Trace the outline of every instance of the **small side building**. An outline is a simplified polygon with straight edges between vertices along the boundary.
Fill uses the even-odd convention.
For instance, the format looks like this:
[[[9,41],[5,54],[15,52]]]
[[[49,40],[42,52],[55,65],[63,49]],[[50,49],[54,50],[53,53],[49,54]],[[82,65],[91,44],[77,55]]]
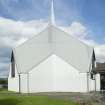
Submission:
[[[96,71],[99,75],[100,73],[100,89],[101,91],[105,91],[105,63],[101,63],[97,62],[96,65]]]

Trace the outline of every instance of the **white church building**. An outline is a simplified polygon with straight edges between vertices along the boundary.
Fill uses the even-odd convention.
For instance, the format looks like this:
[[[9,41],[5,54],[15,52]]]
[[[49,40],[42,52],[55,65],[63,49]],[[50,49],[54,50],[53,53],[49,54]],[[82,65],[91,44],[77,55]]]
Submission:
[[[94,49],[91,47],[85,44],[79,40],[65,32],[58,27],[54,25],[54,24],[53,1],[52,3],[52,14],[51,19],[52,23],[48,24],[48,26],[42,31],[27,41],[13,49],[11,56],[11,60],[10,69],[8,80],[8,90],[10,91],[14,91],[24,93],[49,92],[85,92],[96,91],[100,91],[100,75],[95,73],[94,74],[95,62],[95,56]]]

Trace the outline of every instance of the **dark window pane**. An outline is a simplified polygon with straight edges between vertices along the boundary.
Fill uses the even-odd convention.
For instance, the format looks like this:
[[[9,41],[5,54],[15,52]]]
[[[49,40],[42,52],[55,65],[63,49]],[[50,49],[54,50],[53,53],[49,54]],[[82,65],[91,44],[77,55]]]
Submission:
[[[15,64],[14,55],[12,51],[11,58],[11,77],[15,77]]]

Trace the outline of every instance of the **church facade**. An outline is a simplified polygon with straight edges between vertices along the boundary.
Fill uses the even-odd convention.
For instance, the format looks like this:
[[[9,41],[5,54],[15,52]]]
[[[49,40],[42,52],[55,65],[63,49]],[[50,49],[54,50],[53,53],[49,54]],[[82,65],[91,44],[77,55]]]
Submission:
[[[85,92],[96,91],[100,91],[100,75],[94,71],[95,65],[95,56],[94,49],[75,38],[62,30],[58,27],[52,24],[48,24],[48,25],[44,30],[33,37],[19,46],[13,49],[11,56],[11,60],[10,69],[8,80],[8,90],[13,91],[24,93],[49,92]],[[52,20],[54,24],[54,15],[52,15]],[[52,4],[52,13],[53,11],[53,2]]]

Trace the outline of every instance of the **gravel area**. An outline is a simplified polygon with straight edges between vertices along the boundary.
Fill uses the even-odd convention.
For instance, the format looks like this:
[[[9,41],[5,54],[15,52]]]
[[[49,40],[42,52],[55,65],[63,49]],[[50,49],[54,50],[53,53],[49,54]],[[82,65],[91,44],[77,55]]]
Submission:
[[[71,93],[67,92],[68,93],[61,92],[53,93],[55,92],[51,93],[42,93],[30,94],[33,95],[46,95],[50,98],[54,98],[68,100],[72,100],[78,103],[78,105],[105,105],[105,94],[99,93],[100,92],[94,93],[96,92],[86,93],[73,93],[69,92]]]

